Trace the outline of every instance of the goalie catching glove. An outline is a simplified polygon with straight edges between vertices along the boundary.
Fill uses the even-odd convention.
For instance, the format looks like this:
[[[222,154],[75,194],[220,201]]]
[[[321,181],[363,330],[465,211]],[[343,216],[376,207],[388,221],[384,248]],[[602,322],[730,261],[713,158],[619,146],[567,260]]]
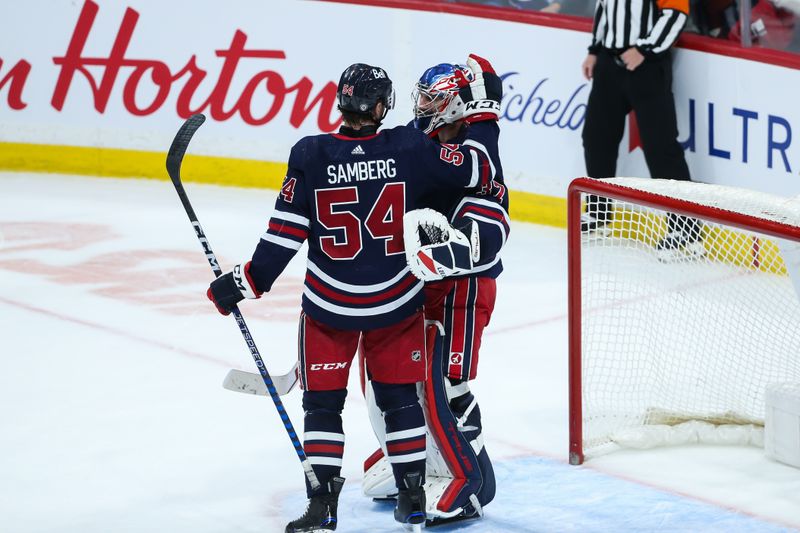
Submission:
[[[261,294],[255,287],[255,284],[251,277],[249,272],[250,262],[243,265],[241,264],[235,266],[232,271],[222,275],[212,281],[206,295],[214,304],[219,312],[224,315],[229,315],[233,308],[242,300],[246,298],[251,299],[255,299],[260,298]]]
[[[422,281],[437,281],[449,276],[466,274],[480,258],[479,226],[469,219],[462,228],[454,228],[445,216],[434,210],[425,208],[409,211],[403,218],[405,250],[408,265],[412,274]]]

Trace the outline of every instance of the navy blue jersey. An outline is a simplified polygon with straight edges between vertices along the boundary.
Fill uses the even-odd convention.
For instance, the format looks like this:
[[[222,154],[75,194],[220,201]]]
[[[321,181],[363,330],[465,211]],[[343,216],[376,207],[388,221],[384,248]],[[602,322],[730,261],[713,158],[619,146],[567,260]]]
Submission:
[[[481,147],[468,145],[438,145],[414,128],[401,126],[364,137],[348,137],[337,133],[304,137],[291,149],[286,176],[267,230],[256,248],[249,270],[258,291],[266,292],[306,239],[309,247],[307,269],[302,304],[303,310],[314,319],[338,329],[367,330],[388,326],[409,316],[423,304],[423,284],[409,272],[406,262],[403,238],[403,214],[410,210],[427,206],[424,201],[455,190],[490,188],[493,162]],[[497,124],[476,125],[469,132],[497,138]]]
[[[475,147],[488,155],[489,164],[487,168],[491,175],[491,179],[485,180],[483,185],[469,189],[450,188],[422,200],[430,207],[447,216],[455,227],[462,227],[467,218],[478,225],[480,240],[480,257],[469,274],[460,277],[476,275],[497,278],[503,269],[499,254],[507,239],[510,231],[509,204],[508,192],[505,186],[498,148],[499,128],[495,122],[482,122],[474,125],[464,124],[456,138],[452,142]]]

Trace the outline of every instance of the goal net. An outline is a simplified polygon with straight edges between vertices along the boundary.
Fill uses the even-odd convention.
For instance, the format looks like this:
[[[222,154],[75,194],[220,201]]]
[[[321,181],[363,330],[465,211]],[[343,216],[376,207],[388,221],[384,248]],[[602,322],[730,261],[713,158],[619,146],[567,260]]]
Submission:
[[[800,381],[800,302],[795,282],[800,235],[800,201],[735,188],[679,181],[626,178],[599,180],[580,178],[572,182],[568,194],[570,377],[570,460],[573,464],[622,446],[646,447],[663,444],[697,441],[759,443],[758,428],[763,427],[766,387],[774,382]]]

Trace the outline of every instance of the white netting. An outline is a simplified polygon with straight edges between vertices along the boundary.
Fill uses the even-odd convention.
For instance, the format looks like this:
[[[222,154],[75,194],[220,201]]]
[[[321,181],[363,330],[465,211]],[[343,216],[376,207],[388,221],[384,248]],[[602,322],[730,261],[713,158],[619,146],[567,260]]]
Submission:
[[[680,217],[632,202],[610,201],[583,193],[586,212],[595,219],[584,218],[580,256],[581,269],[583,449],[596,452],[613,440],[612,435],[630,435],[630,430],[654,425],[671,426],[694,419],[720,424],[763,424],[765,388],[772,382],[800,380],[800,305],[776,239],[723,224]],[[800,227],[800,202],[745,190],[694,183],[617,177],[606,182]],[[797,249],[796,242],[780,241],[784,251]]]
[[[602,181],[612,184],[686,201],[705,206],[715,207],[737,213],[745,214],[764,219],[796,226],[800,224],[800,197],[781,197],[761,192],[725,186],[673,180],[633,178],[613,178]]]

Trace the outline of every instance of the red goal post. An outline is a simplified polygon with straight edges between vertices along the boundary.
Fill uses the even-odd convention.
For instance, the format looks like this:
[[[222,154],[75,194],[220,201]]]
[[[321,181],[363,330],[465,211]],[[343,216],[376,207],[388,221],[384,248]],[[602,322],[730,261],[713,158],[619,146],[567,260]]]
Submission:
[[[763,423],[763,412],[758,412],[763,386],[782,376],[800,381],[800,349],[800,335],[780,329],[800,330],[800,308],[778,242],[800,243],[800,201],[717,185],[632,178],[593,179],[577,178],[568,187],[569,424],[569,463],[582,464],[587,450],[618,443],[610,435],[641,426],[659,424],[659,428],[695,418],[725,425],[744,422]],[[702,256],[663,262],[655,252],[669,228],[666,220],[679,216],[700,220]],[[792,308],[786,324],[760,328],[758,343],[770,352],[764,361],[750,355],[749,340],[737,337],[726,344],[717,340],[730,330],[737,334],[747,329],[748,320],[762,321],[778,303],[774,294],[782,295],[781,306]],[[581,232],[581,215],[587,210],[587,200],[596,201],[598,197],[612,200],[611,219],[602,227]],[[729,358],[759,359],[744,362],[737,371]],[[761,307],[747,311],[750,302]],[[738,393],[748,398],[739,403]],[[680,345],[675,354],[671,345]]]

